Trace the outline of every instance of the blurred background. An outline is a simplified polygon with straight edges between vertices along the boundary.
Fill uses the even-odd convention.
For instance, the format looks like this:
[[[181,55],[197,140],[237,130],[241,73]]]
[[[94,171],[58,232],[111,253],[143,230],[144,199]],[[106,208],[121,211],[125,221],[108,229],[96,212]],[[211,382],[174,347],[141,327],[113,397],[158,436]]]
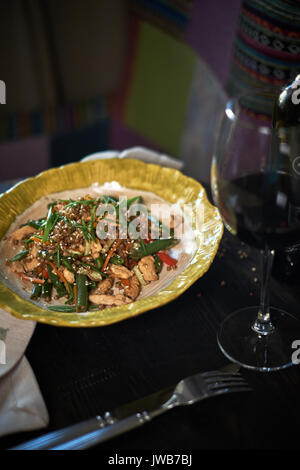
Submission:
[[[300,26],[298,1],[244,0],[94,0],[11,0],[1,3],[0,34],[0,79],[6,83],[6,104],[0,105],[0,181],[31,176],[49,167],[76,161],[91,153],[108,149],[119,150],[138,145],[145,146],[184,160],[185,172],[204,181],[208,181],[212,147],[219,117],[224,105],[227,91],[233,92],[252,78],[281,85],[289,76],[290,68],[284,65],[278,75],[266,65],[266,60],[274,59],[273,50],[281,52],[280,61],[292,59],[292,68],[300,65]],[[291,29],[294,49],[284,51],[270,45],[265,41],[283,38],[288,28],[284,29],[283,20],[295,26]],[[258,69],[260,59],[265,68]]]

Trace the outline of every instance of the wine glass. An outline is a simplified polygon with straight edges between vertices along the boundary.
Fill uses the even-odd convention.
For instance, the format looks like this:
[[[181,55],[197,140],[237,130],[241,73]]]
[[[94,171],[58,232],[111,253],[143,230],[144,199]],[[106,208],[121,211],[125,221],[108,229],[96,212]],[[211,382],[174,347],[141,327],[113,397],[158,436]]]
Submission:
[[[243,308],[231,314],[223,321],[218,336],[218,343],[222,351],[230,360],[250,369],[265,371],[278,370],[292,365],[294,341],[300,339],[300,322],[290,314],[280,309],[269,306],[270,278],[275,249],[292,245],[300,240],[300,172],[295,170],[295,149],[284,141],[284,128],[276,129],[272,127],[271,115],[275,97],[273,92],[260,91],[244,94],[229,100],[226,105],[213,157],[211,172],[211,184],[214,201],[220,211],[226,228],[244,242],[259,249],[262,253],[261,294],[260,306]],[[263,113],[256,113],[261,105]]]

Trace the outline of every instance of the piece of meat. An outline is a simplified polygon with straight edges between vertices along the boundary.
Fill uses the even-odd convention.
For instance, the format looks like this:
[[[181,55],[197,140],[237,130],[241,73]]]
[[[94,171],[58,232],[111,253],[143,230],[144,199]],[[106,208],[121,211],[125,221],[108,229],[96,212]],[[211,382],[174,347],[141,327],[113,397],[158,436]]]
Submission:
[[[71,284],[73,284],[75,281],[75,277],[73,273],[66,268],[64,268],[63,273],[64,278]]]
[[[142,258],[138,263],[138,267],[142,274],[143,274],[144,280],[148,282],[151,281],[157,280],[158,278],[155,268],[154,263],[155,262],[153,256],[149,255]]]
[[[92,241],[91,244],[91,251],[92,257],[93,259],[97,259],[99,256],[102,249],[102,246],[99,240],[97,240],[97,242]]]
[[[22,273],[24,272],[24,268],[22,263],[19,261],[14,261],[16,262],[9,263],[9,267],[12,272],[17,273]]]
[[[133,301],[129,298],[121,294],[114,295],[96,294],[90,294],[89,297],[90,302],[97,305],[102,305],[111,306],[113,305],[118,306],[126,304],[131,302]]]
[[[85,245],[81,244],[77,244],[79,245],[76,245],[72,247],[72,251],[74,251],[82,253],[82,254],[85,253],[85,247],[86,249]]]
[[[128,278],[132,275],[131,271],[124,266],[110,264],[110,268],[112,275],[112,277],[119,279],[130,279]]]
[[[98,283],[98,285],[94,293],[99,294],[104,294],[111,288],[113,283],[111,279],[109,278],[106,279]]]
[[[33,245],[30,251],[30,256],[32,256],[32,258],[37,258],[38,256],[38,250],[36,245]]]
[[[30,226],[26,225],[26,226],[20,228],[15,231],[10,235],[10,239],[13,243],[17,243],[27,236],[31,234],[36,231],[36,229]]]
[[[37,258],[34,258],[30,259],[26,259],[23,263],[24,268],[26,272],[29,272],[34,270],[39,264],[39,260]]]
[[[126,284],[124,287],[124,291],[125,295],[134,300],[138,297],[139,293],[140,293],[141,287],[138,277],[134,274],[129,278],[130,279],[126,282],[130,282],[129,283],[128,287]]]
[[[37,245],[33,245],[30,252],[25,259],[23,263],[25,271],[27,272],[32,271],[39,265],[38,254],[38,250],[36,246]]]

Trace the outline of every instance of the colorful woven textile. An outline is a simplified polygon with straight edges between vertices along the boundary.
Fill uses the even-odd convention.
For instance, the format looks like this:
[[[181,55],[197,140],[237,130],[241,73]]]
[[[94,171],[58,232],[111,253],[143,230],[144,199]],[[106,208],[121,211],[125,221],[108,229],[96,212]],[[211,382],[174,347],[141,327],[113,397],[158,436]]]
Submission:
[[[291,80],[300,70],[300,0],[244,0],[242,6],[234,48],[230,77],[228,83],[228,92],[233,95],[253,89],[268,87],[274,87],[274,94],[287,82]],[[269,116],[272,112],[272,106],[265,102],[261,102],[252,110]]]

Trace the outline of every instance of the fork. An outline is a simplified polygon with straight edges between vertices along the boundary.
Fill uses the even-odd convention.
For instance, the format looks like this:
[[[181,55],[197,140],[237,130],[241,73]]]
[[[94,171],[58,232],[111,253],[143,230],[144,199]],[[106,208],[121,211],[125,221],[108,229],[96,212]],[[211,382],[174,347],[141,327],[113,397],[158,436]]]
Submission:
[[[44,449],[61,450],[76,450],[85,449],[145,424],[161,414],[178,406],[186,406],[211,397],[234,392],[246,392],[252,390],[240,374],[217,371],[211,371],[193,375],[178,382],[176,386],[169,387],[130,404],[122,406],[113,413],[106,412],[103,417],[99,416],[42,436],[14,447],[13,450],[40,450]],[[136,411],[131,413],[132,408]]]

